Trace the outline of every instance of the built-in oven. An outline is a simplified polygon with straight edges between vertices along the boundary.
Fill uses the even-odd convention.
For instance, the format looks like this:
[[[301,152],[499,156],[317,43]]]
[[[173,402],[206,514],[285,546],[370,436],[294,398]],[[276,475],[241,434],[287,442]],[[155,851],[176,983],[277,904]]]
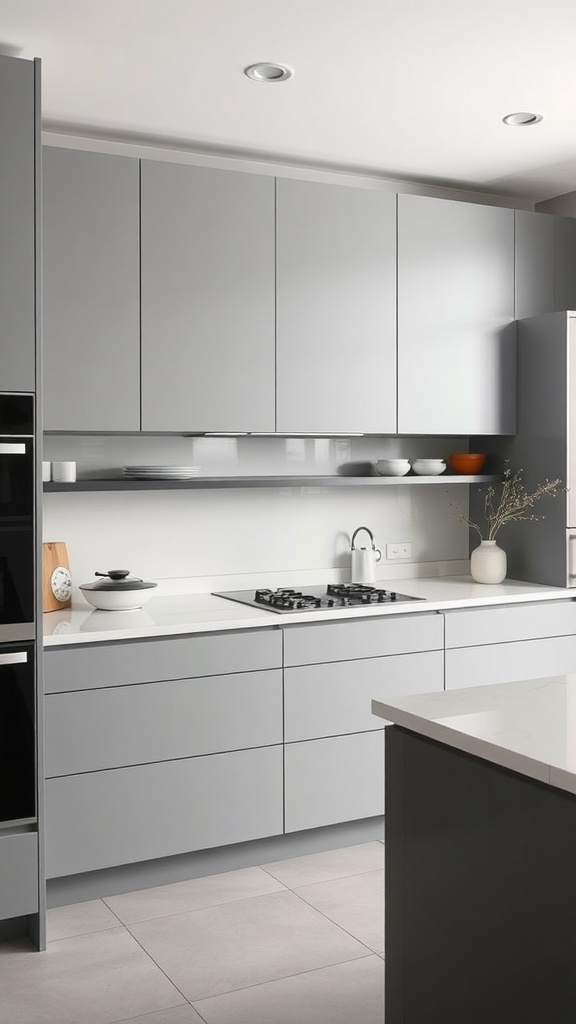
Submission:
[[[34,644],[1,644],[0,649],[0,828],[27,819],[34,819],[36,812],[35,702]]]
[[[34,399],[32,395],[1,394],[0,399],[0,643],[34,638],[35,537],[34,518],[35,499],[34,482]]]

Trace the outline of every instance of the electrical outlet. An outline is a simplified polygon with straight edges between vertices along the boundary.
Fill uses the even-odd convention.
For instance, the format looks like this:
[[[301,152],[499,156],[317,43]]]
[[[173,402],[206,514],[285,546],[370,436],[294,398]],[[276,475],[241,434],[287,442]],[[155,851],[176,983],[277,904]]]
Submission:
[[[386,556],[387,560],[402,559],[407,559],[411,558],[412,552],[411,547],[412,549],[411,543],[404,542],[406,543],[391,543],[386,545]]]

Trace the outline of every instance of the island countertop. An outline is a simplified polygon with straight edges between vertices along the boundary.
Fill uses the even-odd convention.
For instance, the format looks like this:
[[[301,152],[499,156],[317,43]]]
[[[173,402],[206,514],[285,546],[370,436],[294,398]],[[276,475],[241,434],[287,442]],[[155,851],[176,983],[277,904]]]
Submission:
[[[372,702],[373,713],[388,722],[425,737],[576,795],[576,673],[439,692]]]

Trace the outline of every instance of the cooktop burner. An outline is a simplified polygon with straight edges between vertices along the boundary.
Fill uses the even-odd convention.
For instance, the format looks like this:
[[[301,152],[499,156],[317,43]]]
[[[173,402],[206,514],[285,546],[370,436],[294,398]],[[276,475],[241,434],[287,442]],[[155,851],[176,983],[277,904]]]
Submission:
[[[396,602],[417,601],[425,599],[362,584],[349,583],[347,584],[332,584],[302,588],[279,588],[275,590],[266,589],[226,592],[221,592],[214,595],[245,604],[270,610],[279,613],[320,610],[332,610],[385,604]]]

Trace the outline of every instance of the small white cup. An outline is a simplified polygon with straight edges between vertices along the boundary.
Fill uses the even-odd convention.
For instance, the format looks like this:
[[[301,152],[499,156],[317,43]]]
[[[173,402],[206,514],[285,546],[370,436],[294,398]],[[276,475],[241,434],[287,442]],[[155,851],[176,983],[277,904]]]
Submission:
[[[76,462],[72,461],[55,461],[52,465],[52,477],[55,482],[76,482]]]
[[[42,482],[49,482],[51,479],[51,463],[48,461],[42,461]]]

